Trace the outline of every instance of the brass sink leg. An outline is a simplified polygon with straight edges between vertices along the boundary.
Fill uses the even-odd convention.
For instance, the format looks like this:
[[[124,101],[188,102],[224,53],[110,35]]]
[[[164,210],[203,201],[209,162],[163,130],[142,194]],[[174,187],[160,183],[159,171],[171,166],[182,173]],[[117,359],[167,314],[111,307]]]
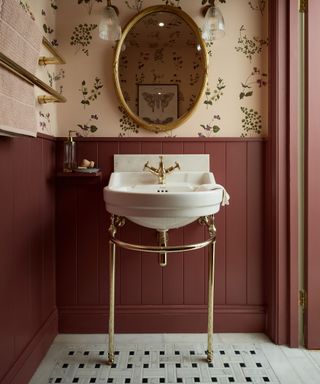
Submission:
[[[109,342],[108,359],[107,364],[111,365],[114,361],[114,316],[115,294],[115,265],[116,249],[116,245],[111,241],[109,241]]]
[[[158,231],[159,235],[159,246],[162,247],[166,247],[168,244],[168,231],[166,230],[160,231],[160,230]],[[167,252],[162,252],[164,253],[159,253],[159,263],[161,267],[165,267],[167,264]]]
[[[215,253],[215,239],[208,247],[208,335],[207,358],[208,362],[212,362],[213,358],[213,330],[214,308],[214,275]]]

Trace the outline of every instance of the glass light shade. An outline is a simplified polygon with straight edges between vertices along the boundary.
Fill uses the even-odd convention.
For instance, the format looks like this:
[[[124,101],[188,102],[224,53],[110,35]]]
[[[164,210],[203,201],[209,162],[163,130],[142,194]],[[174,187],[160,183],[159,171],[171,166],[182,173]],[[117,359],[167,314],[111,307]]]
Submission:
[[[206,13],[202,31],[202,36],[205,41],[210,41],[219,39],[225,36],[225,25],[223,16],[221,12],[218,7],[214,6],[210,6],[212,7],[209,7]]]
[[[121,36],[121,28],[119,20],[114,8],[111,6],[107,6],[104,11],[104,14],[102,19],[99,25],[99,37],[104,40],[115,41],[119,40]]]

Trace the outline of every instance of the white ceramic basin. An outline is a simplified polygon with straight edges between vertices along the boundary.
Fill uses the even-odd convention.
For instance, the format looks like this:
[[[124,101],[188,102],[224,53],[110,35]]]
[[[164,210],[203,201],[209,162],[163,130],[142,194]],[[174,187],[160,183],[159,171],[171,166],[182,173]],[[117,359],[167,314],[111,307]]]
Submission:
[[[188,224],[198,219],[199,217],[217,213],[219,211],[223,196],[223,192],[222,188],[212,189],[216,185],[214,177],[211,172],[178,172],[178,171],[166,176],[166,183],[162,185],[156,183],[157,178],[149,172],[115,172],[111,174],[109,185],[104,188],[104,198],[107,211],[113,214],[125,217],[133,222],[142,226],[159,230],[166,230],[183,226]]]

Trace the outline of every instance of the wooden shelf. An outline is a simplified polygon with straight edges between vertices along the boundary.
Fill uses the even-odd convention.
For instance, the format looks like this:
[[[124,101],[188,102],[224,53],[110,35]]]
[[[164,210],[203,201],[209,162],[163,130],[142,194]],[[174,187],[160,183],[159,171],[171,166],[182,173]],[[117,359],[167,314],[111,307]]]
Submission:
[[[101,178],[102,176],[102,172],[100,171],[90,173],[73,171],[71,172],[58,172],[57,175],[58,178],[79,178],[77,177],[84,178],[90,178],[97,177]]]

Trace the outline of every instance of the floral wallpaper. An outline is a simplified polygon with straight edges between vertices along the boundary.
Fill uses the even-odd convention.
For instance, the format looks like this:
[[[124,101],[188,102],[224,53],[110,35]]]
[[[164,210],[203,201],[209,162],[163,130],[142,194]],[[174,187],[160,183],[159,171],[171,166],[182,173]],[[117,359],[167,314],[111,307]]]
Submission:
[[[130,119],[119,102],[113,85],[113,57],[115,48],[113,43],[101,40],[98,35],[98,25],[106,5],[105,0],[20,0],[21,5],[36,19],[44,34],[58,49],[67,62],[65,66],[45,67],[42,76],[68,99],[67,103],[42,107],[39,113],[39,131],[66,137],[69,129],[76,130],[80,136],[123,137],[147,137],[154,136],[199,137],[254,137],[267,135],[268,89],[268,27],[267,0],[220,0],[216,2],[224,16],[226,27],[226,37],[206,45],[209,57],[208,80],[203,97],[191,117],[179,127],[171,131],[156,133],[143,129]],[[113,0],[113,4],[119,8],[122,27],[139,12],[148,6],[166,4],[182,8],[201,27],[203,20],[200,10],[202,6],[208,4],[209,0]],[[196,81],[196,70],[189,78],[190,86]],[[143,83],[143,71],[140,71],[138,82]],[[159,61],[162,53],[158,51]]]

